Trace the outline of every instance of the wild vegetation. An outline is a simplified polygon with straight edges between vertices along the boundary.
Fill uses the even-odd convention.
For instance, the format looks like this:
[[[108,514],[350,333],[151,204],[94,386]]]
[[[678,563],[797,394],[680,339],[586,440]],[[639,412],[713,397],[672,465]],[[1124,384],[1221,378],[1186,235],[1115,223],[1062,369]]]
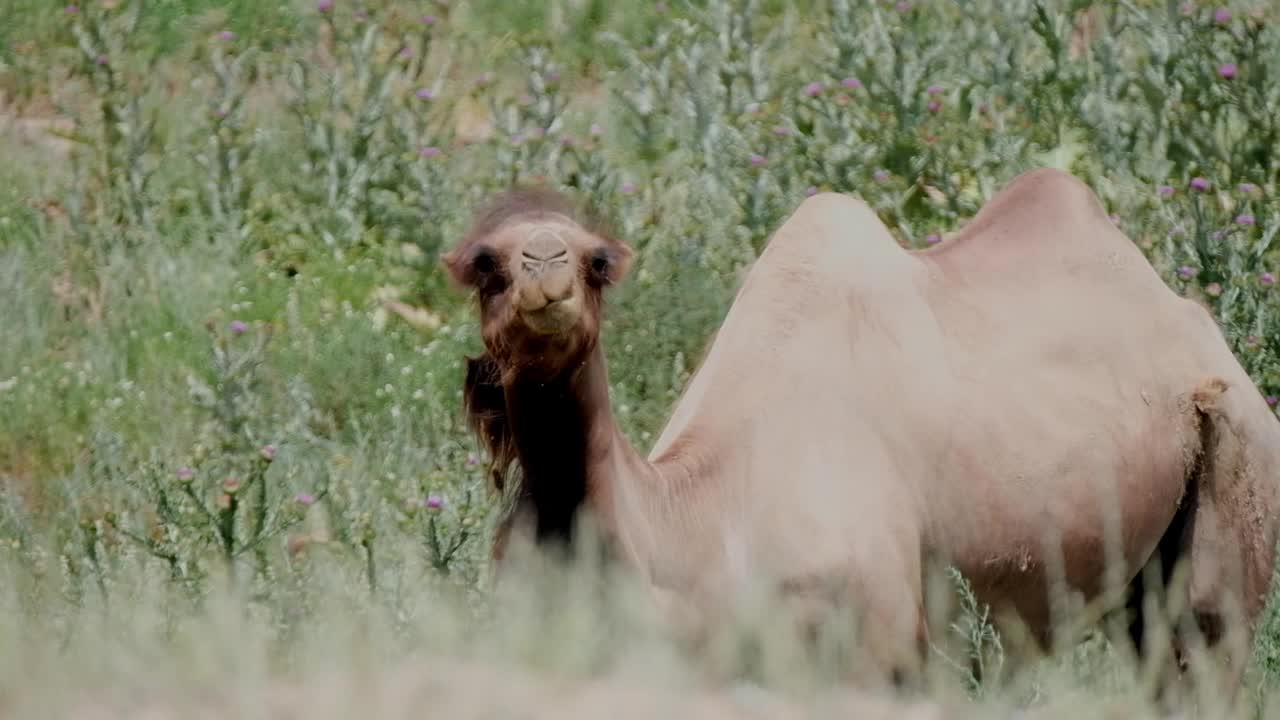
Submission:
[[[539,569],[547,594],[496,607],[486,585],[489,539],[501,499],[489,493],[485,456],[464,426],[460,403],[464,357],[480,348],[471,306],[438,265],[482,199],[513,183],[549,183],[598,204],[637,254],[629,277],[610,294],[604,337],[619,424],[638,449],[649,448],[723,315],[745,268],[805,195],[828,189],[864,197],[907,247],[928,247],[961,225],[1001,186],[1030,167],[1057,166],[1085,179],[1173,288],[1202,300],[1271,404],[1280,396],[1280,267],[1280,7],[1264,2],[1024,0],[959,3],[862,0],[690,0],[686,2],[342,0],[88,0],[72,4],[0,0],[0,449],[0,713],[46,717],[85,708],[131,715],[141,702],[260,715],[277,682],[319,683],[325,670],[353,673],[421,657],[488,657],[515,667],[690,685],[695,677],[744,678],[778,692],[812,690],[830,678],[797,660],[765,607],[741,617],[741,633],[712,644],[709,664],[693,664],[653,633],[632,631],[634,604],[593,602],[626,587]],[[1153,713],[1134,688],[1142,684],[1100,633],[1028,674],[1004,677],[1001,643],[956,577],[966,614],[940,658],[935,696],[993,713],[1014,705],[1064,713]],[[1248,680],[1249,708],[1263,713],[1280,677],[1280,616],[1265,620]],[[344,708],[299,690],[300,706],[340,716]],[[412,691],[442,695],[469,685],[441,679]],[[988,669],[978,683],[965,652]],[[414,712],[388,699],[387,713]]]

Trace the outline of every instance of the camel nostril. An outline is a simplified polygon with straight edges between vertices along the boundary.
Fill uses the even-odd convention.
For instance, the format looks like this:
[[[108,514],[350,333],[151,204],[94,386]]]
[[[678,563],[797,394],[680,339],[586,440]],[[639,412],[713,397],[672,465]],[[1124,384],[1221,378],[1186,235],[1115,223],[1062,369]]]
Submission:
[[[522,254],[526,259],[538,262],[546,263],[564,258],[568,255],[568,248],[565,242],[550,232],[536,232],[522,248]]]
[[[541,263],[545,263],[564,258],[567,254],[567,249],[561,249],[558,251],[551,251],[554,253],[549,255],[539,256],[536,252],[526,248],[522,253],[524,259],[535,261]]]

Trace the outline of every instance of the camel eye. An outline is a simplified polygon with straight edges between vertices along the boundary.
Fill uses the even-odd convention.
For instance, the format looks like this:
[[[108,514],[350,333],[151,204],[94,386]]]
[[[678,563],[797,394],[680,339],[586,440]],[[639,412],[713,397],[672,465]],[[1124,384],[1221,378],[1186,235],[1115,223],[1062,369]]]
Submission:
[[[473,261],[473,269],[478,273],[482,275],[487,275],[493,273],[496,269],[497,265],[496,258],[490,253],[484,251],[477,255]]]
[[[590,266],[593,272],[602,275],[606,275],[609,269],[609,259],[605,254],[601,253],[592,258]]]
[[[484,248],[475,253],[470,263],[470,283],[480,290],[481,295],[487,297],[502,292],[506,286],[506,280],[498,257],[491,249]]]

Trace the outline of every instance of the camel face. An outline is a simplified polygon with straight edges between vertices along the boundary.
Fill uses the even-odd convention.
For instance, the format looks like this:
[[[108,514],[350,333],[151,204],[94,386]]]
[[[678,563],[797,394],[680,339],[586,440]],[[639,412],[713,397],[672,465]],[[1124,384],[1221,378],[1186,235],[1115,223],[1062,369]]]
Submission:
[[[562,197],[545,191],[515,190],[499,197],[482,211],[469,235],[442,260],[455,280],[477,292],[484,345],[505,374],[517,373],[549,379],[577,366],[597,344],[603,288],[621,279],[632,254],[624,244],[592,230]]]

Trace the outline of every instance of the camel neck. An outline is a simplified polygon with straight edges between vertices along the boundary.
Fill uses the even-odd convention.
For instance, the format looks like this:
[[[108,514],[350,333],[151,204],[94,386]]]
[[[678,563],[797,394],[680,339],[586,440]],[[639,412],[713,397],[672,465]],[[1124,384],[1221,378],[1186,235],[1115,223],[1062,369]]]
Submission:
[[[598,347],[578,369],[550,382],[515,379],[506,386],[508,414],[516,452],[524,478],[512,519],[532,529],[536,544],[563,547],[572,543],[584,509],[610,554],[651,578],[659,570],[663,529],[681,520],[671,493],[690,486],[678,464],[666,463],[672,486],[663,470],[639,453],[616,424],[609,402],[608,378],[604,355]]]
[[[608,493],[607,485],[614,480],[609,472],[612,453],[630,448],[618,448],[618,444],[626,442],[617,429],[609,404],[608,382],[603,353],[597,347],[582,365],[551,380],[516,377],[505,388],[512,435],[523,476],[523,487],[517,512],[532,519],[537,542],[570,542],[573,538],[576,515],[596,492]]]

